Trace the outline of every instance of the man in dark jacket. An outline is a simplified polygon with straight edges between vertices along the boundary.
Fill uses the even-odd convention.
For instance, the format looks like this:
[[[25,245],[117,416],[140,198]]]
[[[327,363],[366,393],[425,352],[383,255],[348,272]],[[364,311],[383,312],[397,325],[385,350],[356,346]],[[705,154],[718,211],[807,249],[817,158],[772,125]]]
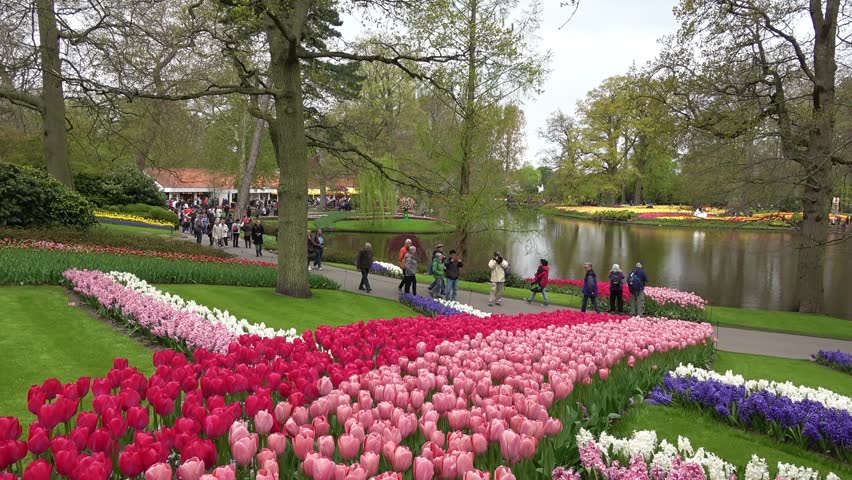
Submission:
[[[641,316],[644,311],[644,288],[650,282],[641,262],[637,262],[636,267],[630,274],[628,277],[628,285],[631,295],[631,314]]]
[[[371,288],[368,279],[368,275],[373,262],[373,251],[370,242],[366,243],[364,248],[359,251],[357,263],[357,267],[360,271],[362,276],[358,289],[361,290],[366,290],[367,294],[371,292]]]
[[[256,252],[256,256],[262,256],[262,251],[264,239],[265,230],[262,223],[259,219],[252,228],[251,233],[251,239],[255,246]]]
[[[460,269],[463,268],[463,263],[455,250],[450,250],[448,259],[444,260],[446,281],[446,300],[452,301],[456,301],[460,273]]]
[[[587,262],[584,264],[585,272],[583,290],[583,299],[581,309],[582,313],[586,311],[587,303],[590,299],[596,313],[600,313],[600,311],[597,303],[598,289],[596,274],[591,263]]]

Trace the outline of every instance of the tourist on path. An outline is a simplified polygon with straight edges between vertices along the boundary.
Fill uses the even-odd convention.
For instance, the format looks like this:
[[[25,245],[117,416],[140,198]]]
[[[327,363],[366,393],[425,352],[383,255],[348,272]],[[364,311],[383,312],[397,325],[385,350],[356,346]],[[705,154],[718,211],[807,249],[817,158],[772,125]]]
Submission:
[[[405,258],[409,251],[409,250],[412,245],[412,239],[406,239],[403,246],[399,252],[399,264],[401,269],[405,270]],[[405,280],[404,275],[398,287],[398,291],[402,292],[404,285]]]
[[[311,230],[307,230],[307,244],[308,266],[308,270],[310,271],[312,270],[311,263],[316,257],[317,253],[317,244],[315,239],[312,234]]]
[[[628,285],[631,295],[631,314],[635,315],[642,316],[644,312],[644,300],[645,296],[644,291],[645,286],[650,282],[641,262],[637,262],[636,266],[630,274],[628,278]]]
[[[259,219],[252,228],[251,233],[251,239],[255,246],[256,252],[256,256],[262,256],[262,248],[264,240],[263,237],[265,232],[261,221]]]
[[[409,250],[404,259],[404,269],[403,273],[404,277],[404,293],[411,293],[416,296],[416,276],[418,269],[417,265],[416,248],[415,246],[410,246]]]
[[[202,236],[204,232],[205,227],[204,226],[203,217],[199,216],[195,219],[193,228],[196,239],[197,244],[200,245],[202,241]]]
[[[226,227],[225,232],[224,243],[226,247],[229,246],[232,230],[232,226],[234,223],[234,218],[229,214],[225,222]],[[234,244],[234,248],[238,245]]]
[[[610,273],[609,271],[610,291],[610,312],[624,313],[623,300],[623,286],[625,279],[624,274],[618,264],[613,264]]]
[[[316,245],[314,265],[318,270],[323,270],[322,263],[325,242],[323,233],[321,229],[318,229],[314,237],[314,242]]]
[[[253,226],[252,221],[250,217],[245,217],[241,223],[241,227],[244,233],[245,248],[251,248],[251,231]]]
[[[460,275],[460,269],[463,268],[463,263],[455,250],[450,250],[449,257],[444,263],[445,267],[446,285],[445,289],[446,293],[446,299],[452,301],[456,301],[458,286]]]
[[[429,285],[428,289],[430,293],[434,290],[437,282],[437,278],[434,278],[433,265],[434,267],[435,258],[440,254],[443,258],[443,244],[438,244],[433,251],[430,260],[428,275],[433,275],[433,282]]]
[[[490,279],[491,283],[488,306],[495,304],[500,307],[502,300],[506,277],[506,270],[509,266],[509,264],[498,252],[494,252],[493,258],[489,261],[488,266],[491,271]]]
[[[434,298],[442,297],[444,295],[445,287],[445,270],[443,253],[439,252],[436,252],[433,258],[432,263],[433,286],[429,289],[430,295]]]
[[[239,240],[241,225],[241,223],[234,221],[231,227],[232,240],[232,244],[234,248],[239,248]]]
[[[209,241],[209,246],[213,247],[214,243],[214,220],[210,218],[209,217],[206,226],[206,233],[208,237]]]
[[[367,294],[371,292],[371,287],[369,283],[368,276],[370,270],[373,262],[373,253],[372,246],[368,241],[362,250],[360,250],[358,255],[357,266],[361,273],[361,280],[358,289],[361,290],[366,290]]]
[[[224,223],[221,219],[216,219],[214,226],[214,239],[218,247],[224,247],[224,240],[227,235],[227,231],[226,227]]]
[[[531,289],[532,294],[526,301],[528,304],[534,301],[536,294],[540,292],[543,298],[543,305],[549,305],[549,300],[546,291],[549,278],[549,265],[547,259],[540,259],[540,264],[534,277]]]
[[[586,271],[584,279],[583,292],[583,297],[581,309],[581,312],[586,312],[587,303],[590,299],[596,313],[600,313],[599,308],[597,303],[598,289],[596,273],[594,271],[591,262],[587,262],[583,265]]]

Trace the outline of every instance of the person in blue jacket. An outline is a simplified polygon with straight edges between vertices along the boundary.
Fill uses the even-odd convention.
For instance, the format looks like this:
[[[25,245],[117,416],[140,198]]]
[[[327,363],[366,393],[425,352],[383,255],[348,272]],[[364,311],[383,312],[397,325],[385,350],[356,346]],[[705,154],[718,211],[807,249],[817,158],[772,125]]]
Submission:
[[[583,312],[587,311],[586,310],[587,303],[590,299],[596,313],[600,313],[600,311],[597,303],[598,289],[596,274],[593,269],[592,263],[588,262],[584,263],[585,273],[583,288],[583,298],[581,310]]]
[[[644,303],[645,295],[644,290],[649,281],[648,277],[641,262],[637,262],[636,267],[629,275],[627,281],[631,296],[631,314],[635,315],[642,316],[644,312]]]

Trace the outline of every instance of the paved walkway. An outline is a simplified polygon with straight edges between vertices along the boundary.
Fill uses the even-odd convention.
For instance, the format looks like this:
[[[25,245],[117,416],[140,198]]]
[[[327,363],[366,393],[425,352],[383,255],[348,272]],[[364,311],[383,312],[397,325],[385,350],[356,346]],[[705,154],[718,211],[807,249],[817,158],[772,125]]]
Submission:
[[[852,341],[837,340],[813,337],[717,326],[718,346],[719,350],[798,359],[806,359],[819,350],[840,350],[852,353]],[[483,311],[504,314],[535,313],[545,311],[553,311],[569,308],[556,305],[544,306],[539,303],[528,304],[522,300],[505,298],[500,306],[488,307],[488,295],[469,291],[459,291],[458,301]],[[341,283],[341,289],[367,295],[357,290],[361,273],[331,266],[325,266],[321,274]],[[397,300],[399,280],[377,275],[369,275],[372,291],[369,295]],[[241,248],[225,248],[230,253],[247,259],[256,259],[254,249]],[[262,260],[277,261],[277,255],[266,250]],[[418,283],[417,290],[420,295],[428,295],[427,284]],[[193,239],[185,235],[180,235],[188,240]]]

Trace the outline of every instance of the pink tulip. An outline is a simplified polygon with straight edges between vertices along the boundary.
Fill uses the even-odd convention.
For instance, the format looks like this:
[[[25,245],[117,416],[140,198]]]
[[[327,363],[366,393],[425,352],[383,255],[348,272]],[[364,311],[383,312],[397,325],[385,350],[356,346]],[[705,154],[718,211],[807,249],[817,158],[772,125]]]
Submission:
[[[212,473],[213,477],[217,480],[236,480],[236,467],[231,464],[217,467]]]
[[[167,464],[163,463],[156,463],[147,469],[145,473],[145,480],[171,480],[173,471],[171,467]]]
[[[414,480],[432,480],[434,477],[434,466],[431,460],[421,456],[419,456],[414,459]]]
[[[301,460],[304,460],[308,454],[314,452],[314,439],[302,433],[298,433],[293,440],[293,449],[295,456]]]
[[[537,444],[537,438],[525,435],[522,434],[520,444],[520,459],[530,459],[534,457],[536,452]]]
[[[490,473],[485,471],[477,470],[472,470],[465,473],[463,480],[490,480]]]
[[[341,457],[345,460],[350,460],[356,458],[359,453],[361,442],[355,437],[349,434],[343,434],[338,439],[338,443]]]
[[[250,434],[247,427],[246,423],[243,421],[235,421],[231,426],[229,430],[229,444],[232,446],[238,441],[243,438],[247,438]]]
[[[599,376],[602,381],[606,381],[609,377],[609,369],[603,368],[598,371]]]
[[[257,455],[257,464],[261,466],[267,461],[271,460],[274,461],[276,460],[276,453],[268,448],[263,448]]]
[[[471,452],[459,452],[456,462],[457,474],[459,476],[464,476],[468,472],[474,470],[474,454]]]
[[[252,462],[257,451],[258,445],[258,438],[257,434],[251,434],[250,436],[241,438],[232,445],[232,451],[233,457],[237,464],[241,466],[245,466]]]
[[[196,457],[192,457],[177,468],[177,475],[180,480],[199,480],[201,476],[205,473],[205,469],[204,462]]]
[[[378,454],[370,451],[366,451],[361,455],[359,464],[365,469],[369,476],[374,476],[378,471],[380,458]]]
[[[317,441],[318,446],[318,450],[321,455],[325,457],[332,458],[334,455],[335,449],[335,445],[334,438],[329,435],[325,435],[319,437]]]
[[[488,442],[485,436],[478,433],[474,433],[471,437],[471,443],[473,451],[476,455],[482,455],[487,451],[488,447]]]
[[[277,420],[279,424],[284,424],[290,418],[292,410],[292,406],[288,401],[284,401],[277,404],[274,411]]]
[[[278,476],[274,473],[266,469],[260,469],[256,475],[255,480],[278,480]]]
[[[413,454],[406,446],[399,446],[394,450],[391,462],[394,471],[399,472],[404,472],[410,469],[413,461]]]
[[[333,480],[336,469],[336,465],[335,462],[327,458],[320,457],[314,461],[311,471],[311,475],[314,480]]]
[[[256,413],[254,419],[257,432],[262,435],[267,435],[272,429],[274,422],[273,416],[266,411],[267,410],[263,410]]]
[[[501,433],[500,441],[501,453],[504,459],[511,464],[517,463],[520,458],[521,438],[518,434],[511,430],[506,430]]]
[[[503,466],[499,466],[495,471],[495,475],[494,480],[516,480],[516,478],[509,467]]]
[[[285,453],[288,445],[286,436],[282,434],[278,433],[272,433],[267,439],[269,447],[279,456]]]

